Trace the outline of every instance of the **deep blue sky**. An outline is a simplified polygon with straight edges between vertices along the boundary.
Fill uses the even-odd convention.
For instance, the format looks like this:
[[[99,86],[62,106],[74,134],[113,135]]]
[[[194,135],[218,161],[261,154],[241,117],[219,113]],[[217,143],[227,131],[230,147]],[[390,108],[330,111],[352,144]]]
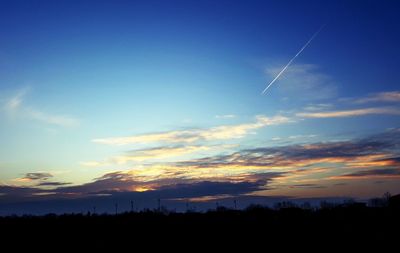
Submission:
[[[366,151],[359,140],[398,133],[400,96],[398,71],[400,59],[400,3],[396,1],[0,1],[0,10],[0,175],[0,198],[10,195],[5,187],[32,187],[54,197],[69,191],[69,187],[86,186],[75,191],[85,196],[87,184],[94,184],[92,191],[136,191],[155,190],[180,184],[193,184],[207,182],[253,183],[261,178],[265,184],[248,190],[254,194],[265,196],[332,197],[348,195],[359,197],[377,196],[385,190],[399,191],[397,165],[398,143]],[[350,163],[341,153],[319,157],[310,153],[308,144],[324,153],[327,145],[340,145],[357,145]],[[265,87],[320,27],[325,24],[324,28],[263,97],[260,93]],[[123,173],[123,181],[131,184],[120,184],[121,177],[111,177],[112,184],[95,184],[109,173]],[[285,147],[292,151],[298,155],[269,151],[260,155],[257,148]],[[216,164],[210,161],[220,160],[223,155],[236,157],[245,156],[232,165],[231,160]],[[256,167],[246,155],[250,149],[262,160]],[[390,176],[374,173],[376,169],[391,169]],[[345,176],[360,171],[372,172],[366,176]],[[279,163],[284,159],[294,159],[291,165]],[[300,176],[301,171],[311,167],[315,170]],[[348,187],[337,189],[344,179]],[[267,191],[267,183],[277,187]],[[280,175],[266,175],[273,172],[285,173]],[[384,180],[384,184],[373,183]]]

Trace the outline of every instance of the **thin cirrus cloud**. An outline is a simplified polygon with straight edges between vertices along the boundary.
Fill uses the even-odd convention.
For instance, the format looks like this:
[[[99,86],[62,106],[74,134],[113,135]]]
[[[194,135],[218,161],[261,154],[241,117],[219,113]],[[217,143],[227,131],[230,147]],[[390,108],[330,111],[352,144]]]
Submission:
[[[327,103],[319,103],[315,104],[309,104],[303,108],[304,110],[309,111],[320,111],[327,110],[333,107],[333,104]]]
[[[364,97],[358,98],[342,98],[337,101],[343,103],[342,106],[349,103],[354,104],[368,104],[375,103],[375,105],[370,107],[362,108],[353,108],[349,109],[333,110],[333,104],[322,103],[316,104],[310,104],[303,108],[303,112],[296,113],[296,117],[311,118],[332,118],[353,117],[369,115],[400,115],[400,108],[393,105],[389,106],[385,106],[384,103],[392,103],[400,102],[400,91],[390,91],[386,92],[375,93]]]
[[[58,115],[50,114],[46,112],[30,107],[24,105],[24,98],[29,91],[28,87],[18,91],[16,95],[12,97],[7,100],[3,107],[4,111],[10,116],[16,118],[20,118],[24,119],[33,120],[47,124],[64,127],[75,127],[80,124],[79,120],[73,117],[64,115]]]
[[[303,51],[312,41],[321,31],[323,29],[325,25],[322,25],[319,30],[314,33],[311,37],[303,46],[297,53],[297,54],[293,56],[285,66],[279,72],[274,78],[266,87],[262,92],[262,94],[265,94],[266,92],[271,86],[285,71],[292,63]]]
[[[49,124],[64,127],[75,127],[79,125],[79,121],[75,118],[68,116],[58,115],[54,115],[50,114],[30,108],[26,108],[28,109],[25,109],[25,113],[29,118]]]
[[[299,117],[310,118],[328,118],[351,117],[357,116],[372,115],[400,115],[400,109],[393,107],[372,107],[370,108],[355,109],[345,110],[330,111],[316,112],[306,112],[298,113],[295,115]]]
[[[380,102],[400,102],[400,91],[389,91],[387,92],[381,92],[372,94],[364,98],[357,99],[353,102],[363,104],[361,103]]]
[[[334,98],[337,94],[337,86],[332,77],[326,74],[321,72],[319,66],[312,64],[293,64],[286,70],[285,75],[280,76],[280,83],[277,87],[285,96],[303,100],[320,100]],[[274,67],[267,67],[265,73],[271,78],[275,77],[281,69]],[[300,97],[299,94],[303,94]]]
[[[236,115],[232,114],[228,114],[224,115],[216,115],[215,118],[220,119],[231,119],[236,117]]]
[[[206,141],[221,140],[241,138],[249,134],[251,131],[268,126],[273,125],[285,124],[291,121],[289,118],[282,116],[267,117],[262,115],[256,117],[256,121],[252,123],[248,123],[235,125],[226,125],[214,127],[206,129],[198,129],[180,130],[158,133],[154,133],[122,137],[94,139],[93,142],[102,144],[113,145],[123,145],[141,143],[163,142],[168,143],[190,143],[203,140]]]

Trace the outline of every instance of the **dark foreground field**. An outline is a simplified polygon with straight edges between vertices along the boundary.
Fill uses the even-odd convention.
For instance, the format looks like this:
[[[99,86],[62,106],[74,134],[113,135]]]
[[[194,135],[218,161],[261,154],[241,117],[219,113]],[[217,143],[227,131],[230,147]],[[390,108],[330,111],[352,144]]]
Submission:
[[[282,207],[277,210],[259,206],[251,206],[244,210],[233,210],[220,207],[219,209],[201,213],[190,212],[184,213],[174,213],[154,211],[123,213],[117,215],[75,214],[38,216],[6,217],[0,218],[1,237],[3,242],[17,238],[26,243],[30,241],[37,242],[45,241],[69,243],[82,242],[91,244],[95,247],[106,245],[121,246],[120,242],[129,242],[129,246],[145,242],[157,243],[161,240],[171,243],[194,241],[201,244],[213,242],[224,243],[229,247],[249,241],[256,244],[283,242],[290,244],[300,242],[307,242],[311,245],[317,243],[350,243],[354,245],[388,245],[397,241],[399,237],[400,225],[400,212],[397,195],[387,205],[378,207],[371,207],[358,203],[349,203],[340,205],[317,208]],[[229,238],[227,242],[224,238]]]

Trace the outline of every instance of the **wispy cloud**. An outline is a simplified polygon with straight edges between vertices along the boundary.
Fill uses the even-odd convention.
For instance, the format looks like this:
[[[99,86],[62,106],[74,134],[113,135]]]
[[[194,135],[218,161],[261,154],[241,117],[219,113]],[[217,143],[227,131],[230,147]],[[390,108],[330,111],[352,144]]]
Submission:
[[[25,108],[25,113],[32,119],[43,122],[48,124],[60,126],[65,127],[75,127],[79,125],[80,124],[78,119],[69,116],[61,115],[54,115],[50,114],[30,108]]]
[[[48,124],[53,125],[64,127],[75,127],[80,124],[79,120],[73,117],[68,116],[64,115],[58,115],[50,114],[40,110],[30,107],[24,105],[24,98],[30,89],[25,88],[18,91],[16,95],[8,99],[3,106],[3,108],[8,115],[16,118],[20,118],[38,121]]]
[[[320,111],[329,109],[333,107],[333,104],[327,103],[319,103],[315,104],[309,104],[303,108],[304,110],[309,111]]]
[[[229,146],[230,147],[232,145],[205,146],[190,145],[185,146],[164,146],[152,148],[135,150],[128,151],[121,155],[112,157],[103,161],[97,161],[81,162],[80,164],[84,166],[92,167],[96,167],[112,165],[120,165],[125,164],[129,162],[141,162],[151,160],[156,160],[174,157],[190,154],[203,151],[208,151],[212,149],[216,149],[220,150]]]
[[[314,134],[310,134],[308,135],[293,135],[288,137],[288,139],[299,139],[314,138],[318,136]]]
[[[357,99],[355,99],[354,103],[360,103],[381,102],[400,102],[400,91],[389,91],[387,92],[383,92],[375,93],[363,98]]]
[[[177,166],[185,168],[202,169],[211,168],[213,172],[220,171],[224,171],[232,173],[236,170],[240,172],[252,172],[265,170],[282,171],[324,164],[341,164],[342,167],[356,167],[393,165],[392,160],[381,161],[386,156],[379,147],[382,143],[364,143],[340,142],[338,143],[313,144],[301,145],[285,146],[273,148],[261,148],[244,150],[228,155],[209,157],[177,163]]]
[[[323,188],[327,187],[322,185],[316,184],[297,184],[289,186],[291,188],[308,188],[315,189]]]
[[[328,99],[337,96],[337,87],[332,77],[321,72],[319,66],[312,64],[295,64],[290,67],[280,79],[281,85],[277,86],[278,88],[286,98],[307,101],[312,101]],[[268,67],[265,71],[268,76],[276,76],[280,69],[275,67]]]
[[[284,124],[290,122],[289,118],[282,116],[267,117],[262,115],[256,117],[256,121],[252,123],[248,123],[235,125],[226,125],[214,127],[206,129],[198,129],[180,130],[167,132],[138,135],[122,137],[108,138],[94,139],[93,142],[98,143],[112,145],[123,145],[139,143],[151,143],[155,142],[172,143],[190,143],[198,141],[206,141],[221,140],[241,138],[247,135],[252,131],[261,128],[272,125]]]
[[[400,178],[400,168],[386,168],[382,169],[376,169],[360,171],[352,173],[336,176],[330,177],[333,179],[361,179],[382,178],[387,178],[391,179],[396,178]]]
[[[323,24],[319,30],[314,33],[311,37],[302,47],[289,61],[277,74],[274,78],[266,87],[262,92],[262,94],[266,94],[265,93],[271,86],[285,71],[292,63],[303,51],[311,42],[319,33],[323,28],[324,26]]]
[[[5,108],[7,112],[11,112],[15,111],[19,109],[23,101],[23,99],[25,95],[30,89],[27,87],[24,88],[19,90],[16,95],[8,99],[5,104],[4,107]]]
[[[216,115],[215,118],[220,119],[231,119],[236,117],[236,115],[232,114],[228,114],[224,115]]]
[[[370,108],[355,109],[347,110],[330,111],[318,112],[306,112],[298,113],[295,115],[299,117],[312,118],[328,118],[349,117],[359,116],[370,115],[400,115],[400,109],[392,107],[380,107],[372,108],[374,107]]]

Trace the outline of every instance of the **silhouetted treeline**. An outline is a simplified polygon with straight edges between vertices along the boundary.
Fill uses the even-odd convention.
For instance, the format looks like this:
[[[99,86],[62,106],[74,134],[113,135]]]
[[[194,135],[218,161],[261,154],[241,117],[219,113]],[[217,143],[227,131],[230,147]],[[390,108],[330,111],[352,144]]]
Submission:
[[[162,208],[155,210],[145,210],[138,212],[127,212],[114,215],[89,213],[85,214],[75,214],[35,216],[16,216],[0,217],[0,225],[2,236],[26,237],[31,238],[39,235],[48,238],[59,239],[67,237],[71,240],[95,240],[101,244],[124,238],[130,240],[141,240],[138,238],[173,238],[177,240],[202,237],[205,241],[228,236],[232,239],[249,238],[256,240],[296,240],[300,239],[313,241],[336,240],[353,243],[389,242],[398,237],[400,226],[400,194],[374,203],[367,204],[349,201],[340,204],[322,203],[320,208],[314,208],[307,204],[299,206],[289,202],[282,202],[271,208],[259,205],[252,205],[243,210],[236,210],[220,206],[215,209],[204,212],[189,211],[185,213],[175,213]]]

